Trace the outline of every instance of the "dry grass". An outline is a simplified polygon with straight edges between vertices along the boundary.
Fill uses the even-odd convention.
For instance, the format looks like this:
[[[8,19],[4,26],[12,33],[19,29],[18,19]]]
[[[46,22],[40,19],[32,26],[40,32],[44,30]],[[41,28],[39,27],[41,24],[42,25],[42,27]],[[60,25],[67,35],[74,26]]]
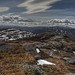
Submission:
[[[36,62],[36,61],[32,55],[25,51],[21,45],[16,44],[15,46],[14,44],[14,50],[8,50],[0,51],[0,69],[2,69],[3,67],[3,69],[7,67],[21,63],[32,63]]]
[[[19,67],[14,67],[12,68],[4,69],[2,72],[3,75],[35,75],[35,72],[33,70],[29,69],[23,69]]]
[[[2,75],[36,75],[34,71],[30,69],[23,69],[22,67],[22,63],[35,64],[36,64],[36,61],[34,57],[36,55],[40,55],[42,59],[44,59],[48,61],[57,64],[53,66],[49,65],[44,65],[39,67],[43,70],[44,74],[45,75],[64,75],[65,73],[74,72],[75,72],[75,66],[70,64],[62,59],[62,58],[67,56],[68,57],[75,57],[75,55],[72,53],[59,53],[62,55],[57,55],[49,56],[49,52],[48,49],[55,49],[55,47],[50,43],[49,42],[49,46],[44,48],[40,48],[41,52],[38,54],[34,51],[31,52],[24,50],[24,46],[30,44],[35,44],[40,45],[41,43],[41,41],[29,41],[27,42],[23,40],[22,42],[18,41],[20,42],[16,41],[12,42],[7,42],[10,44],[14,46],[14,50],[6,50],[2,51],[1,49],[0,54],[0,70],[2,71]],[[64,45],[64,47],[70,47],[70,45],[67,46],[66,42]],[[44,37],[42,38],[41,39],[41,40],[46,38],[47,39],[49,38]],[[55,35],[50,35],[46,34],[49,36],[53,36]],[[40,39],[40,37],[43,37],[41,36],[37,37]],[[37,39],[38,38],[34,39],[37,40]]]

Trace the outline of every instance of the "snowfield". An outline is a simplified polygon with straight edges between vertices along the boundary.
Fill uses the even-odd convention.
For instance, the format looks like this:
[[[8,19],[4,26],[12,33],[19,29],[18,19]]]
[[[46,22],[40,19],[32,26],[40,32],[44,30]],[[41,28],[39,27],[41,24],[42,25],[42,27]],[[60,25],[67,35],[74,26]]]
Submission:
[[[75,51],[72,52],[75,54]]]

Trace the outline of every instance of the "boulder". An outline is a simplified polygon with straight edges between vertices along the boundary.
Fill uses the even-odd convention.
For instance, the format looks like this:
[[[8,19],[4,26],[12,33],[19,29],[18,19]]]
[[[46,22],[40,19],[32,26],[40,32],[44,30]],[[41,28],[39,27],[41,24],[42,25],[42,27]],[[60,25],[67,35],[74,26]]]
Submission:
[[[56,55],[60,55],[60,52],[56,50],[50,50],[50,56]]]
[[[34,57],[36,60],[41,59],[41,56],[39,55],[35,55]]]
[[[25,45],[24,47],[24,51],[25,50],[31,51],[36,50],[36,45],[32,44],[28,44],[30,45]]]
[[[73,52],[75,50],[71,47],[66,47],[62,49],[65,51],[68,52]]]
[[[62,58],[71,64],[75,64],[75,58],[66,57]]]
[[[60,49],[63,47],[63,44],[59,42],[53,41],[52,44],[55,48]]]
[[[36,75],[43,75],[43,71],[41,70],[39,66],[35,65],[33,65],[23,64],[23,69],[30,69],[34,70]]]
[[[12,46],[13,45],[3,43],[0,43],[0,50],[11,50],[15,48]]]

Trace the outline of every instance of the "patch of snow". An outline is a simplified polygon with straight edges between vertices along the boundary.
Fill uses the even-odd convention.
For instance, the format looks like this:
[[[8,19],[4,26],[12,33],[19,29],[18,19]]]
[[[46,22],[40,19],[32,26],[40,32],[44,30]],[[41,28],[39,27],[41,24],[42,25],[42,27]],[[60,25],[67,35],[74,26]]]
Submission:
[[[16,40],[12,38],[11,38],[8,40]]]
[[[5,38],[6,36],[7,35],[3,35],[1,36]]]
[[[23,38],[22,35],[22,34],[17,35],[20,37],[18,38]]]
[[[38,62],[37,65],[56,65],[56,64],[49,62],[45,60],[40,59],[36,61]]]
[[[72,52],[75,54],[75,51]]]
[[[55,48],[53,51],[57,51]]]
[[[40,53],[40,51],[37,47],[36,49],[36,52],[39,53]]]

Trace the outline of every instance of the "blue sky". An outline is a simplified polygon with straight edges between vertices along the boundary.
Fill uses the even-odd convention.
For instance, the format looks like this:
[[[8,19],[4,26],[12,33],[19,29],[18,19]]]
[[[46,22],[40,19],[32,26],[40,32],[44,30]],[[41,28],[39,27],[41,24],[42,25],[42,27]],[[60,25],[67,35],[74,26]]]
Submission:
[[[39,20],[43,21],[41,20],[45,21],[43,20],[47,21],[45,20],[56,19],[65,19],[63,18],[68,19],[70,19],[75,20],[75,0],[0,0],[0,15],[8,15],[9,14],[14,15],[18,15],[22,17],[31,19],[41,21]]]

